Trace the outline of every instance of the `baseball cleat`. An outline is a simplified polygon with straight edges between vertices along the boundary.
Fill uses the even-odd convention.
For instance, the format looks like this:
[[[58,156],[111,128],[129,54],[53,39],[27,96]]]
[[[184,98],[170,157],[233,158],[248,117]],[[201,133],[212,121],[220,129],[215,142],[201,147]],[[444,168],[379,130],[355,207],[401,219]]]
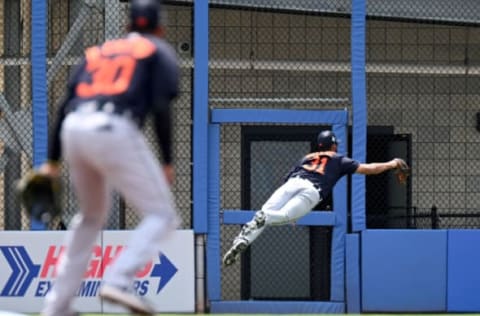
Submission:
[[[135,293],[122,288],[106,284],[101,287],[99,292],[99,296],[105,300],[112,303],[121,305],[130,310],[133,314],[144,315],[154,315],[155,312],[151,306],[140,297],[134,294]]]
[[[257,211],[254,217],[255,223],[256,221],[257,228],[260,228],[264,226],[266,221],[266,217],[267,217],[264,211],[260,210],[261,211]]]
[[[261,228],[265,225],[266,219],[266,215],[264,211],[258,211],[257,213],[256,211],[254,218],[243,226],[241,232],[240,231],[240,236],[244,237]]]
[[[248,245],[247,241],[243,239],[240,239],[235,241],[232,247],[228,250],[223,259],[223,263],[225,266],[229,266],[235,263],[238,259],[241,253],[247,249]]]

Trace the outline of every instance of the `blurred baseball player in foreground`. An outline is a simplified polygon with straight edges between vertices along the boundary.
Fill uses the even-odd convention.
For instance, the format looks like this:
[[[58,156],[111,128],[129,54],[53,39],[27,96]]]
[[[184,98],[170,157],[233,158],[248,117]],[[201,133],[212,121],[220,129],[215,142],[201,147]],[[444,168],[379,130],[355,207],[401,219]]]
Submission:
[[[57,278],[47,296],[42,316],[63,316],[74,315],[71,305],[86,270],[94,243],[106,221],[111,201],[111,190],[118,190],[143,218],[129,240],[126,248],[106,272],[99,294],[103,299],[123,305],[134,313],[151,314],[155,311],[133,292],[134,274],[159,252],[159,242],[179,224],[170,187],[174,179],[171,151],[171,134],[170,105],[178,93],[179,68],[174,50],[163,38],[164,30],[160,23],[160,3],[156,0],[132,0],[130,6],[130,18],[129,33],[124,37],[112,40],[86,50],[85,57],[70,79],[65,100],[59,110],[56,126],[50,141],[48,161],[39,168],[40,172],[53,176],[59,176],[59,161],[62,153],[69,168],[74,189],[81,209],[73,220],[66,241],[66,249],[57,271]],[[163,169],[147,143],[141,131],[146,118],[151,113],[163,158]]]
[[[264,230],[268,225],[281,225],[294,222],[308,213],[321,201],[330,195],[335,184],[342,176],[355,173],[370,175],[379,174],[394,169],[398,170],[396,178],[399,182],[404,183],[409,171],[408,165],[402,159],[396,158],[390,161],[382,163],[362,163],[337,153],[337,139],[332,131],[323,131],[317,136],[318,151],[306,155],[290,172],[287,177],[286,182],[275,191],[263,206],[261,210],[256,212],[252,220],[246,223],[242,228],[238,236],[234,239],[232,247],[228,250],[223,259],[224,265],[229,266],[236,262],[241,254]]]

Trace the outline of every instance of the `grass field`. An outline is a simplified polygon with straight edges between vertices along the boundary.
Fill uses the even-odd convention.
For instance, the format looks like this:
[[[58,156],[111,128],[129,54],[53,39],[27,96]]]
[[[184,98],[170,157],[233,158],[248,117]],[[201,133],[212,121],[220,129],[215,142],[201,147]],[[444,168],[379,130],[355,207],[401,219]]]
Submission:
[[[403,316],[401,315],[410,316],[467,316],[480,316],[480,314],[475,314],[471,313],[465,314],[441,313],[400,313],[378,314],[373,314],[369,313],[365,315],[372,316]],[[205,314],[183,313],[178,313],[174,314],[170,313],[159,313],[158,316],[184,316],[188,315],[203,316],[259,316],[280,315],[278,314],[215,314]],[[356,314],[279,314],[282,316],[294,316],[323,315],[340,316],[344,315],[352,316]],[[121,314],[117,313],[115,314],[80,314],[80,316],[129,316],[133,314]],[[0,310],[0,316],[41,316],[38,314],[17,314],[15,313],[11,314],[8,312],[3,313]]]
[[[228,314],[206,314],[184,313],[160,313],[155,316],[185,316],[189,315],[202,316],[267,316],[271,315],[292,316],[299,316],[318,315],[327,316],[325,315],[334,316],[352,316],[356,315],[356,314],[277,314],[240,314],[236,313]],[[379,314],[369,313],[367,314],[357,314],[358,316],[366,315],[371,316],[435,316],[480,316],[480,314],[476,313],[456,313],[458,314],[450,313],[391,313]],[[91,313],[83,313],[79,316],[130,316],[133,314],[123,314],[117,313],[113,314]],[[13,312],[5,311],[0,310],[0,316],[41,316],[38,314],[22,314]]]
[[[279,314],[190,314],[186,313],[182,314],[164,314],[162,313],[157,316],[178,316],[193,315],[202,316],[206,315],[215,316],[262,316],[275,315],[279,315]],[[400,316],[404,315],[409,316],[426,316],[424,315],[433,316],[464,316],[467,314],[449,314],[451,313],[437,314],[428,313],[424,314],[417,314],[413,313],[409,314],[400,314],[396,313],[386,314],[370,314],[369,312],[368,316],[393,316],[391,315]],[[297,316],[320,315],[327,315],[336,316],[347,315],[351,316],[356,314],[280,314],[280,315],[285,316]],[[126,316],[130,314],[81,314],[81,316]],[[470,314],[469,312],[468,316],[480,316],[480,314]],[[31,316],[36,316],[35,314]]]
[[[158,314],[158,316],[173,316],[192,315],[196,315],[201,316],[205,315],[216,316],[261,316],[276,315],[280,315],[278,314],[165,314],[161,313],[163,314]],[[433,316],[441,316],[439,315],[446,316],[465,316],[465,314],[451,314],[447,313],[443,314],[433,314],[429,313],[425,314],[401,314],[393,313],[391,314],[366,314],[369,316],[393,316],[391,315],[400,316],[404,315],[409,316],[426,316],[424,315]],[[329,315],[333,316],[350,315],[356,315],[354,314],[281,314],[283,316],[297,316],[320,315]],[[81,316],[125,316],[129,314],[81,314]],[[468,316],[476,316],[480,315],[480,314],[468,314]]]
[[[383,314],[377,313],[369,313],[367,314],[363,314],[361,315],[376,316],[403,316],[401,315],[410,316],[473,316],[480,316],[480,314],[476,313],[463,313],[465,314],[457,313],[458,314],[450,313],[387,313]],[[188,315],[203,316],[259,316],[280,315],[278,314],[240,314],[236,313],[228,314],[206,314],[184,313],[160,313],[155,316],[184,316]],[[1,310],[0,311],[0,316],[41,316],[38,314],[24,314]],[[356,314],[279,314],[282,316],[298,316],[319,315],[326,316],[324,315],[335,316],[352,316]],[[133,314],[122,314],[118,313],[112,314],[94,313],[83,313],[79,316],[129,316]]]

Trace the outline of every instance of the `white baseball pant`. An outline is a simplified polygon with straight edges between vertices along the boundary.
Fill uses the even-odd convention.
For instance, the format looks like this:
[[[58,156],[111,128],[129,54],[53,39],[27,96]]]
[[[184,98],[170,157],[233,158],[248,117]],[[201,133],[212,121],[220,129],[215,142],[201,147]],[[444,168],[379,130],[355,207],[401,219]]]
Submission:
[[[157,160],[145,140],[143,135],[134,122],[122,116],[100,112],[87,113],[73,112],[66,117],[62,127],[61,138],[65,160],[69,166],[71,179],[79,204],[80,210],[73,220],[65,242],[67,247],[60,264],[54,286],[47,295],[45,308],[42,314],[47,316],[66,315],[81,282],[90,258],[92,249],[98,234],[105,224],[111,203],[111,189],[118,190],[135,209],[141,213],[142,220],[131,236],[127,246],[104,276],[104,282],[123,287],[131,287],[135,272],[141,268],[155,255],[159,253],[159,243],[166,235],[177,227],[179,222],[169,185]]]
[[[254,223],[255,219],[244,225],[250,227],[246,235],[241,234],[236,238],[241,238],[245,240],[250,244],[260,235],[267,226],[272,225],[282,225],[293,222],[310,212],[321,200],[318,189],[309,181],[298,177],[294,177],[289,179],[272,194],[262,207],[261,210],[266,214],[265,225],[259,227]]]

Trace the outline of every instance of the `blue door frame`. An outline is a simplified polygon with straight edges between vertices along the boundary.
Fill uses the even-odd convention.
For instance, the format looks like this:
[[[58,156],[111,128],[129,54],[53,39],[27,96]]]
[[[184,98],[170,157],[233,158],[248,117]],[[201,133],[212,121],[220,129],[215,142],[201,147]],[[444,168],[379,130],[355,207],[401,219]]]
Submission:
[[[345,178],[340,179],[334,189],[333,196],[334,211],[324,211],[312,212],[299,220],[297,225],[316,226],[333,226],[331,268],[331,301],[327,302],[309,301],[300,302],[296,301],[222,301],[221,288],[221,280],[220,225],[240,225],[246,223],[254,214],[255,210],[222,210],[220,198],[220,124],[237,123],[267,123],[275,124],[282,123],[320,125],[331,125],[333,130],[339,139],[343,140],[339,145],[339,152],[347,153],[347,135],[348,111],[340,111],[272,110],[254,109],[212,109],[208,132],[208,144],[207,215],[208,229],[206,249],[207,277],[207,290],[211,313],[259,313],[263,312],[276,313],[302,313],[306,312],[323,313],[343,313],[345,309],[345,238],[347,230],[347,182]]]

